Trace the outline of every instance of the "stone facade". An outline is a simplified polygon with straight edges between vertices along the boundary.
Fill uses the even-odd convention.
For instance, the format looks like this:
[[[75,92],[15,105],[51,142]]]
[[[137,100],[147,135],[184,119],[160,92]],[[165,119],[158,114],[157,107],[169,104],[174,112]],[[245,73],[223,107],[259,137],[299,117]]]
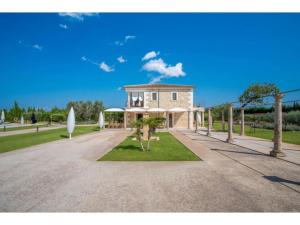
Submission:
[[[179,91],[175,90],[170,90],[162,91],[156,92],[158,91],[147,92],[146,96],[148,96],[145,100],[145,108],[156,108],[159,106],[160,108],[169,109],[177,107],[187,109],[192,109],[193,105],[193,101],[191,91]],[[154,92],[158,93],[158,99],[156,100],[152,100],[151,97],[152,92]],[[175,93],[173,92],[177,93],[177,100],[172,100],[172,93]]]
[[[193,104],[193,86],[189,85],[176,85],[154,84],[148,84],[144,85],[136,85],[124,86],[124,90],[128,92],[127,103],[127,110],[137,109],[137,112],[128,112],[126,117],[127,123],[126,123],[128,128],[132,121],[136,120],[138,114],[145,114],[145,112],[138,112],[139,109],[147,111],[150,117],[153,116],[161,116],[166,118],[166,122],[165,127],[167,128],[171,127],[178,128],[192,128],[194,123]],[[148,110],[159,108],[163,112],[152,112]],[[156,99],[152,99],[152,93],[156,93]],[[177,97],[175,101],[172,97],[175,92]],[[136,104],[137,99],[141,99],[142,103]],[[175,109],[181,109],[183,112],[175,111],[171,111]],[[142,105],[142,107],[137,107],[137,105]]]

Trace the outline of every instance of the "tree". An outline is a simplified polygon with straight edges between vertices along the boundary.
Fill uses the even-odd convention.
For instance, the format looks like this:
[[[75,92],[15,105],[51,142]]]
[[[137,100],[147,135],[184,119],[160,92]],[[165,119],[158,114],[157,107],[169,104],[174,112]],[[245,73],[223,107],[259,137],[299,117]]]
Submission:
[[[141,130],[143,126],[143,121],[144,120],[140,119],[138,120],[137,120],[133,122],[132,123],[132,127],[135,127],[136,128],[136,132],[135,133],[137,141],[139,141],[142,151],[145,151],[142,141],[142,132]]]
[[[151,150],[150,149],[150,144],[151,138],[153,134],[154,133],[156,128],[160,126],[165,120],[165,118],[161,117],[148,117],[150,118],[146,118],[143,120],[143,124],[146,125],[148,125],[149,129],[148,128],[147,147],[147,151]]]
[[[91,119],[95,121],[98,121],[99,113],[104,110],[103,103],[100,101],[96,101],[93,103],[92,114]]]
[[[17,102],[15,100],[14,104],[15,105],[11,108],[9,113],[12,118],[15,122],[17,120],[21,117],[22,111],[22,110]]]
[[[132,125],[132,126],[136,128],[136,132],[135,133],[136,137],[140,144],[142,151],[145,151],[145,148],[144,148],[142,136],[143,136],[142,130],[143,126],[147,126],[149,127],[147,136],[147,147],[146,151],[149,151],[150,149],[150,144],[151,138],[156,128],[160,126],[165,120],[165,118],[161,117],[150,117],[148,118],[140,119],[133,122]]]
[[[239,98],[240,103],[244,105],[241,106],[244,107],[248,104],[252,103],[253,104],[260,104],[264,103],[264,101],[263,97],[268,96],[275,95],[279,93],[280,93],[280,91],[278,87],[275,86],[277,85],[270,83],[265,83],[261,84],[257,83],[249,86]]]

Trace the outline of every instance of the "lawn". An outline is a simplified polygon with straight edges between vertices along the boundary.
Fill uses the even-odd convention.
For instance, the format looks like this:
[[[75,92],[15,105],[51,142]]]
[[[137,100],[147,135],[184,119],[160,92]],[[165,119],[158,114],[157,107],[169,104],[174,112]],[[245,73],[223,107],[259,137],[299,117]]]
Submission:
[[[34,125],[21,126],[15,127],[6,127],[6,131],[11,131],[20,130],[31,129],[35,128],[36,129],[38,125],[39,128],[46,127],[49,125],[47,124],[36,124]],[[5,132],[3,127],[1,127],[0,132]]]
[[[247,136],[251,136],[265,139],[272,140],[273,138],[273,130],[268,129],[256,128],[254,133],[254,129],[249,126],[245,126],[245,133]],[[300,145],[300,131],[283,131],[283,142]],[[213,129],[216,131],[222,131],[222,127],[221,122],[215,121],[213,125]],[[234,132],[236,133],[240,133],[240,125],[234,125]],[[225,130],[227,130],[227,124],[225,124]]]
[[[132,141],[133,136],[130,136],[121,143],[101,158],[100,157],[99,161],[197,161],[201,159],[196,155],[184,145],[175,138],[174,136],[167,132],[157,132],[154,136],[159,136],[160,140],[158,141],[155,140],[151,141],[150,151],[145,152],[141,151],[140,146],[138,141]],[[146,147],[146,141],[145,144]]]
[[[14,150],[21,148],[27,147],[52,141],[68,138],[68,134],[66,128],[58,128],[60,129],[56,129],[45,131],[37,132],[22,134],[7,136],[0,137],[0,153],[2,153]],[[95,126],[77,126],[74,131],[72,135],[72,137],[87,133],[98,131],[99,131],[99,128]]]

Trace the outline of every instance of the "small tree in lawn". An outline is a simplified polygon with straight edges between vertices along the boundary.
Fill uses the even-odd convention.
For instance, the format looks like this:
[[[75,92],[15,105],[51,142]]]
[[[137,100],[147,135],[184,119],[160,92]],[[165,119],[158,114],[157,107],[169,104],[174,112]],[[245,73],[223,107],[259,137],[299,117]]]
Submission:
[[[150,144],[151,138],[154,133],[156,128],[160,126],[165,120],[165,118],[161,117],[150,117],[145,119],[144,118],[143,123],[144,125],[148,125],[149,129],[148,128],[147,147],[147,151],[151,150],[150,149]]]
[[[135,127],[136,129],[135,135],[137,140],[139,141],[142,151],[145,151],[145,149],[142,142],[142,132],[141,130],[143,126],[143,121],[144,120],[141,119],[137,120],[132,123],[132,127]]]

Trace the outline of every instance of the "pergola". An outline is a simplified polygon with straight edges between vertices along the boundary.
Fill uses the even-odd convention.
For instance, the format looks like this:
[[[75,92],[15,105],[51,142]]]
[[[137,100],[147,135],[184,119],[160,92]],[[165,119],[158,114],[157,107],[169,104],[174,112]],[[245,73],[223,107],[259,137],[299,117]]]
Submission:
[[[110,108],[105,110],[105,112],[118,113],[124,113],[124,123],[123,127],[126,128],[127,126],[127,113],[142,113],[146,116],[149,116],[148,112],[149,113],[165,113],[166,119],[166,127],[169,128],[169,120],[168,122],[169,116],[167,115],[171,113],[173,114],[178,113],[189,112],[189,121],[191,116],[193,116],[193,113],[196,113],[196,117],[195,115],[196,121],[196,128],[199,124],[200,127],[204,127],[204,115],[205,109],[202,107],[193,108],[192,110],[178,107],[170,108],[172,109],[156,108],[147,108],[149,109],[134,107],[136,108],[124,108],[126,109],[118,108]],[[190,123],[191,122],[188,122],[189,126],[187,127],[191,128]]]
[[[111,108],[104,110],[104,112],[115,113],[120,113],[124,112],[124,109],[120,108]],[[104,125],[105,123],[105,118],[106,118],[104,114]],[[116,119],[114,116],[114,121]]]

